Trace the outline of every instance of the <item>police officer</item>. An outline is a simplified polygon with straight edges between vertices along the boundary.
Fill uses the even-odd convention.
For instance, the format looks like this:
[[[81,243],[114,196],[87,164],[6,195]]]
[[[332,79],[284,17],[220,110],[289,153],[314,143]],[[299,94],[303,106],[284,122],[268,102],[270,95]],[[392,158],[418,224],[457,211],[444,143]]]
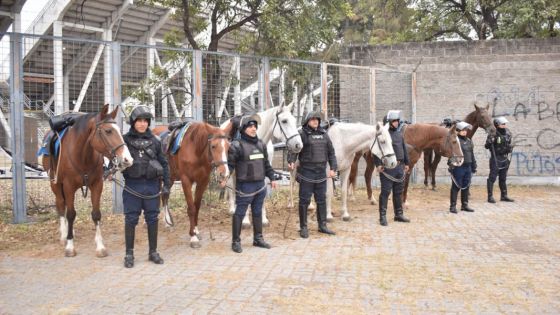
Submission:
[[[326,131],[320,127],[321,117],[319,112],[314,111],[307,114],[302,124],[302,128],[299,132],[303,143],[303,148],[299,154],[289,153],[287,158],[290,170],[294,168],[294,164],[298,158],[300,163],[297,172],[297,180],[300,184],[299,193],[299,202],[300,236],[303,238],[308,238],[309,234],[307,226],[307,210],[313,194],[317,205],[317,210],[318,232],[332,235],[336,234],[327,227],[327,218],[326,195],[327,185],[330,181],[327,179],[336,176],[337,165],[334,147]],[[326,170],[327,162],[329,163],[330,169],[326,177]]]
[[[147,106],[137,106],[130,115],[131,130],[123,137],[134,160],[133,165],[122,172],[126,183],[123,193],[123,200],[125,219],[125,234],[126,254],[124,260],[124,267],[131,268],[134,264],[134,257],[133,253],[135,234],[135,229],[142,211],[147,225],[149,246],[149,260],[157,264],[163,264],[163,260],[157,251],[158,220],[160,199],[157,195],[160,191],[161,182],[163,178],[162,194],[169,194],[171,184],[167,159],[162,151],[160,140],[154,136],[149,128],[153,116]],[[156,196],[151,198],[141,197],[136,194],[144,196]]]
[[[452,182],[450,194],[450,213],[457,213],[456,204],[459,191],[461,191],[461,211],[474,212],[474,210],[468,206],[469,190],[472,174],[476,173],[477,169],[477,165],[473,150],[474,146],[472,140],[467,137],[467,131],[473,127],[465,122],[459,122],[455,125],[458,132],[458,137],[464,157],[464,161],[462,165],[458,167],[453,167],[451,163],[451,159],[448,160],[449,169],[452,177]]]
[[[492,204],[496,202],[493,196],[493,185],[499,175],[499,184],[501,195],[500,201],[513,202],[514,200],[508,197],[506,181],[508,168],[509,170],[510,161],[508,157],[513,149],[511,132],[505,127],[508,122],[506,118],[501,116],[494,119],[494,124],[496,128],[496,135],[489,134],[485,145],[485,148],[490,151],[491,157],[489,162],[490,172],[487,181],[488,202]]]
[[[399,127],[401,119],[399,110],[390,110],[387,114],[387,120],[390,125],[389,130],[392,140],[393,147],[398,163],[394,169],[385,169],[382,162],[378,157],[374,156],[374,163],[380,175],[381,189],[379,200],[380,224],[383,226],[387,226],[386,214],[389,194],[393,191],[393,204],[395,216],[394,220],[398,222],[410,222],[410,220],[404,216],[404,212],[402,204],[402,193],[404,189],[404,177],[409,169],[409,160],[404,139]]]
[[[269,161],[266,146],[257,136],[257,128],[261,118],[257,115],[243,116],[240,121],[240,137],[232,142],[228,154],[228,164],[230,171],[236,170],[236,209],[232,219],[232,250],[237,253],[241,253],[242,249],[240,241],[240,236],[242,225],[242,221],[249,205],[251,205],[253,224],[253,246],[269,249],[272,246],[265,242],[263,237],[262,216],[262,209],[266,193],[265,176],[270,179],[272,188],[276,188],[275,173]]]

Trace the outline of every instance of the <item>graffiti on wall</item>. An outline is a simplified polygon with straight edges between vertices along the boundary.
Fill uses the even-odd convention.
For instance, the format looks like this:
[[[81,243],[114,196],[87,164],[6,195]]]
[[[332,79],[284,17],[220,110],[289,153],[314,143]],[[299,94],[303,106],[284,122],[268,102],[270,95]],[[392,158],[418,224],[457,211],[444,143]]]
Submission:
[[[513,123],[513,128],[525,125],[529,128],[517,128],[519,132],[512,130],[513,136],[514,151],[511,156],[510,173],[517,175],[552,176],[560,176],[560,99],[556,99],[557,92],[545,90],[539,86],[534,86],[526,90],[517,86],[497,87],[491,89],[484,95],[478,95],[479,99],[485,98],[491,105],[491,112],[493,117],[504,116]]]

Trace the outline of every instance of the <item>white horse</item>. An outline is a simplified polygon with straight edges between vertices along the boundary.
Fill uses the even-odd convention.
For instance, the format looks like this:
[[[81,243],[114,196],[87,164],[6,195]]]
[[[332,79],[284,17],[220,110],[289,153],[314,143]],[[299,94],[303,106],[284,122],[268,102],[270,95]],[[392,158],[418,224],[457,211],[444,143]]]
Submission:
[[[267,151],[269,159],[272,165],[274,150],[271,139],[275,138],[285,142],[288,150],[295,153],[299,153],[303,147],[303,143],[299,134],[296,119],[292,114],[292,110],[293,104],[285,106],[279,106],[271,108],[262,112],[256,114],[260,116],[261,122],[257,130],[257,137],[267,145]],[[236,208],[235,201],[235,194],[227,188],[227,192],[229,203],[229,213],[233,214]],[[262,214],[263,220],[263,225],[268,225],[269,221],[266,214],[266,208],[263,204]],[[228,179],[228,186],[235,188],[235,173]],[[243,220],[243,226],[247,227],[251,225],[248,214],[246,214]],[[226,122],[220,126],[225,128]]]
[[[348,188],[348,181],[352,162],[356,153],[369,149],[373,154],[381,159],[386,168],[393,168],[397,166],[397,160],[393,148],[388,123],[384,126],[379,122],[375,126],[358,123],[347,123],[337,122],[328,129],[328,134],[334,146],[338,169],[341,183],[343,221],[349,221],[350,217],[347,206]],[[333,195],[333,186],[329,179],[327,187],[327,220],[333,221],[331,199]],[[295,169],[292,173],[291,178],[295,178]],[[328,167],[326,173],[328,172]]]

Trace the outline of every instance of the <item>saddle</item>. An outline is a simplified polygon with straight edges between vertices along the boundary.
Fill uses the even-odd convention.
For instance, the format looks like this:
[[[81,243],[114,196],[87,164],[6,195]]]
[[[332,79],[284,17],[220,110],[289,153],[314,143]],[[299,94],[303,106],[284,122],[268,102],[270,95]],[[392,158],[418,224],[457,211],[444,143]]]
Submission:
[[[180,148],[181,143],[184,136],[189,127],[194,120],[189,119],[185,121],[177,121],[173,122],[168,126],[168,130],[160,134],[162,146],[162,151],[165,153],[169,153],[173,155],[177,153]]]
[[[59,132],[70,126],[74,124],[76,118],[80,116],[84,115],[84,113],[76,112],[66,112],[59,115],[54,116],[49,119],[49,124],[50,126],[52,131]]]
[[[331,127],[330,126],[334,125],[334,124],[339,122],[340,121],[336,118],[332,117],[333,118],[330,118],[326,121],[321,123],[321,125],[320,127],[325,130],[327,130]]]

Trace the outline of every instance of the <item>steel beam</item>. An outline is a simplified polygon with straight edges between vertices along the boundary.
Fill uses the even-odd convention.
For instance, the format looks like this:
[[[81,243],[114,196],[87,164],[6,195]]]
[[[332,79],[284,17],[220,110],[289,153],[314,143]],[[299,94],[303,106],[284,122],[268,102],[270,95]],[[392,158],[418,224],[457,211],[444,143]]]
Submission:
[[[113,102],[111,107],[113,108],[121,104],[121,48],[120,43],[116,42],[111,43],[112,61],[112,81],[111,85],[112,91],[112,98]],[[122,187],[113,182],[112,186],[113,206],[113,213],[123,213]],[[123,116],[122,111],[118,111],[116,120],[120,130],[123,130]],[[119,171],[116,175],[118,179],[122,181],[122,175]]]
[[[54,50],[53,48],[54,66],[54,82],[55,104],[55,116],[64,112],[64,92],[63,63],[63,43],[61,39],[54,39],[53,42]],[[62,22],[58,21],[54,21],[53,26],[53,35],[56,37],[62,37]]]
[[[192,86],[191,90],[193,95],[192,109],[193,113],[192,114],[195,120],[199,121],[203,121],[203,113],[202,90],[202,52],[199,50],[195,50],[193,53],[193,60],[192,78],[191,82]]]

